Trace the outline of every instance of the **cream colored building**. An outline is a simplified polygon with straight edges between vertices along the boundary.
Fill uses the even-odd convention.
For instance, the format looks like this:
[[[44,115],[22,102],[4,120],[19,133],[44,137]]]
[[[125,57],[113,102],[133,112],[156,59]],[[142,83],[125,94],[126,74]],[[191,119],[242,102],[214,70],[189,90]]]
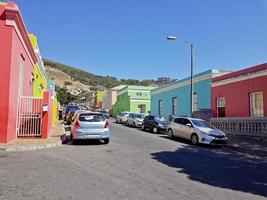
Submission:
[[[117,99],[117,92],[122,89],[122,88],[126,86],[124,85],[122,85],[106,90],[102,100],[103,103],[103,107],[102,108],[110,112],[112,109],[112,105],[113,105],[116,103]]]

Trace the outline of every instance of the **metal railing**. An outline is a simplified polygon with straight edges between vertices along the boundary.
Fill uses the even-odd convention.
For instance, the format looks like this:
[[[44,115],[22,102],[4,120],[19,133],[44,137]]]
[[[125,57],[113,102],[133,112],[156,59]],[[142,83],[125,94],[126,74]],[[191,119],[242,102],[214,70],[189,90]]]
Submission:
[[[42,110],[43,102],[42,98],[34,97],[21,97],[23,96],[19,97],[18,105],[17,124],[17,136],[20,137],[41,137],[41,132],[42,114]]]
[[[254,136],[261,137],[267,137],[267,117],[251,118],[253,117],[236,118],[238,117],[228,117],[224,118],[212,118],[210,119],[210,123],[215,127],[223,131],[227,134],[234,135]]]

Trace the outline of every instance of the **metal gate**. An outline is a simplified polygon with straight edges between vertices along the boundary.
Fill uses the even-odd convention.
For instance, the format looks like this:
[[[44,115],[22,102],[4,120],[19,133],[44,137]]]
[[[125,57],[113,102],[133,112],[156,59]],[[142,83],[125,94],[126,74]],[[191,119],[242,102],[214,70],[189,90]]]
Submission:
[[[17,128],[17,137],[41,137],[41,133],[42,115],[43,99],[38,97],[34,97],[20,96],[18,100],[17,124],[16,126]]]

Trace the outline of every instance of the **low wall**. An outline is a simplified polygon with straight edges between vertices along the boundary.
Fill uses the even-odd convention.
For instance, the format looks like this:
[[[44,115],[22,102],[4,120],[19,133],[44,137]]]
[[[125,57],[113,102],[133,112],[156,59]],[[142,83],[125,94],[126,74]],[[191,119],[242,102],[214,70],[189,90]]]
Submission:
[[[233,135],[253,136],[260,137],[267,137],[267,117],[251,118],[252,117],[242,118],[233,117],[229,118],[227,117],[225,118],[212,118],[210,119],[210,123],[215,127],[225,132],[226,134]]]

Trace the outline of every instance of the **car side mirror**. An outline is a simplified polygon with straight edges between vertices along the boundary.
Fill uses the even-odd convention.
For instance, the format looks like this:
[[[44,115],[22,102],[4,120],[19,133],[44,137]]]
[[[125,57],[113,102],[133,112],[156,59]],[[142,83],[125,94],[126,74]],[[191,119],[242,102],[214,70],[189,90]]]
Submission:
[[[193,126],[189,123],[187,123],[186,126],[191,127]]]

